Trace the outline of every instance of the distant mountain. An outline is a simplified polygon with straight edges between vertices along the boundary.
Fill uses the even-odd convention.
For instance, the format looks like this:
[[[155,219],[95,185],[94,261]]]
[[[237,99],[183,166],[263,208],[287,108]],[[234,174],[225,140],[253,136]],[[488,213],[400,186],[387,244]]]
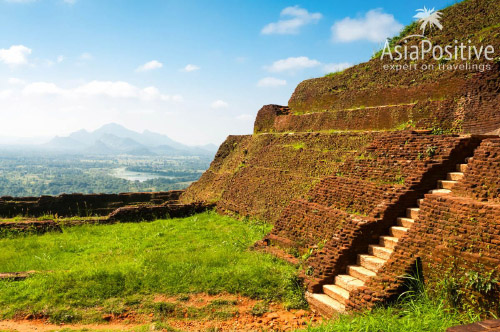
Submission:
[[[95,155],[108,155],[117,154],[117,151],[114,150],[109,147],[103,142],[99,140],[92,145],[92,146],[85,148],[82,152],[86,154]]]
[[[135,132],[115,123],[111,123],[91,132],[82,129],[69,135],[68,137],[55,137],[49,142],[43,145],[43,148],[53,151],[88,154],[103,155],[118,155],[122,154],[129,155],[171,155],[175,156],[190,155],[203,155],[212,156],[217,150],[217,146],[210,144],[203,146],[188,146],[173,140],[167,136],[146,130],[142,133]]]
[[[128,138],[146,146],[153,146],[168,145],[177,148],[190,148],[169,138],[168,136],[159,134],[146,130],[142,134],[128,129],[115,123],[111,123],[105,125],[98,129],[92,132],[90,132],[83,130],[78,131],[69,135],[69,137],[81,142],[86,143],[90,141],[95,141],[99,139],[104,135],[112,135],[121,138]]]

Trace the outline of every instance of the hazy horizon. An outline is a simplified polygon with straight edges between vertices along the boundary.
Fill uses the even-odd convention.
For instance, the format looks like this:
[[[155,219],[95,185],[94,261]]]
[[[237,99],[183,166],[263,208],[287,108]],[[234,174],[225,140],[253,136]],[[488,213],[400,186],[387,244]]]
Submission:
[[[155,132],[148,129],[146,129],[139,131],[133,130],[127,127],[114,122],[110,122],[102,125],[94,129],[89,130],[84,128],[74,131],[66,135],[39,136],[4,136],[0,135],[0,145],[41,145],[45,144],[49,142],[53,139],[59,137],[68,137],[72,134],[79,131],[85,131],[91,133],[104,127],[111,125],[118,125],[124,128],[135,132],[141,134],[149,132],[162,135],[169,137],[169,135]],[[175,140],[176,142],[190,146],[218,145],[223,142],[222,141],[216,144],[215,143],[197,144],[190,144],[180,141]]]

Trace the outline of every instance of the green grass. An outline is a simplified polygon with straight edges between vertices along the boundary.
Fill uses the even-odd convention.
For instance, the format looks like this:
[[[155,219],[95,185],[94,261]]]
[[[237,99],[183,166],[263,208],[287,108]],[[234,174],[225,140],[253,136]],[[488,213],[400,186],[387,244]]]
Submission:
[[[236,293],[255,298],[285,302],[288,307],[304,306],[302,290],[296,279],[296,268],[269,255],[247,250],[255,241],[262,238],[270,229],[270,225],[254,221],[238,220],[210,212],[183,219],[159,220],[151,223],[123,224],[100,226],[91,225],[68,228],[61,234],[56,233],[34,236],[0,239],[0,272],[32,271],[48,271],[19,282],[0,281],[0,318],[7,318],[26,313],[41,313],[55,322],[94,321],[105,312],[123,311],[127,307],[145,307],[144,302],[152,299],[154,294],[177,295],[201,292],[214,294],[223,292]]]
[[[378,308],[370,312],[363,313],[352,315],[343,315],[339,319],[317,327],[311,327],[306,331],[315,332],[345,331],[368,332],[406,332],[410,331],[415,332],[424,332],[422,331],[435,332],[444,331],[449,327],[461,324],[462,321],[457,313],[446,310],[441,302],[428,300],[419,300],[408,303],[404,303],[386,308]]]
[[[368,332],[436,332],[445,331],[449,327],[471,322],[467,318],[455,311],[447,309],[443,301],[420,298],[415,300],[401,302],[389,307],[379,307],[370,312],[366,312],[349,315],[342,315],[337,319],[316,327],[311,327],[306,330],[310,332],[341,332],[345,331]]]

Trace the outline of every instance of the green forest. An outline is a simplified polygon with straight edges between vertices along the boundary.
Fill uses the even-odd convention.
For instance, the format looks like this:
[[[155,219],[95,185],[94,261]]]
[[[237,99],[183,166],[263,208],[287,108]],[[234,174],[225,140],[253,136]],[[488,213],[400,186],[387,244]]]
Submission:
[[[132,192],[166,191],[186,188],[190,183],[197,180],[210,164],[211,158],[203,156],[187,156],[165,157],[161,156],[147,157],[124,156],[102,157],[89,157],[78,155],[52,155],[31,153],[2,153],[0,159],[0,196],[27,196],[58,195],[62,193],[109,193]]]

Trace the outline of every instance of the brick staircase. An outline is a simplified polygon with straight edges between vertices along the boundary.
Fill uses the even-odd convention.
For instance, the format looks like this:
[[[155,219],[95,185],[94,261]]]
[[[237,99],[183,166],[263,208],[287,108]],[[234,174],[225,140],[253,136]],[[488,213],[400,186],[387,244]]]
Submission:
[[[358,255],[357,261],[357,265],[352,265],[347,267],[346,274],[336,275],[334,284],[323,285],[323,293],[306,293],[306,297],[313,308],[316,308],[319,312],[330,315],[336,312],[343,313],[346,309],[345,304],[349,297],[351,292],[362,286],[371,278],[377,274],[377,272],[391,256],[395,247],[400,239],[405,235],[415,222],[420,210],[418,207],[407,208],[406,216],[397,218],[397,226],[390,227],[389,234],[380,237],[379,244],[369,246],[368,253]],[[466,159],[466,164],[458,164],[455,172],[451,172],[447,174],[447,179],[438,181],[438,189],[431,190],[429,193],[436,194],[448,194],[456,183],[464,177],[464,173],[468,167],[467,163],[471,161],[472,157]],[[423,199],[419,199],[417,203],[419,207]]]

